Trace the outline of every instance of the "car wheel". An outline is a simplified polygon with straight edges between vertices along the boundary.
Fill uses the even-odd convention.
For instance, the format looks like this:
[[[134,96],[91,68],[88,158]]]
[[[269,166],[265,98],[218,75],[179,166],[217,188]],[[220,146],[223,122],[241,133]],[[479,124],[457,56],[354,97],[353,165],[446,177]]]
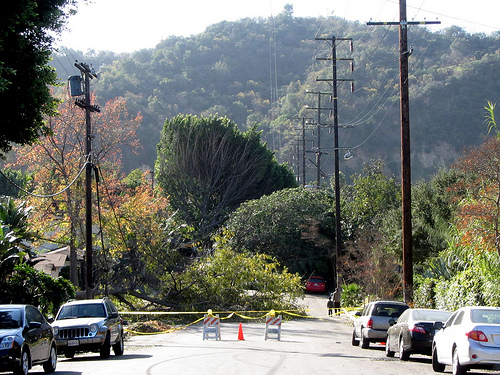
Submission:
[[[370,342],[371,341],[367,338],[363,336],[363,331],[361,331],[361,348],[365,349],[369,348]]]
[[[29,355],[27,351],[23,349],[21,353],[20,363],[15,366],[13,371],[14,375],[27,375],[29,370]]]
[[[404,342],[403,338],[400,339],[399,352],[399,357],[401,361],[405,361],[409,360],[410,355],[408,351],[404,349]]]
[[[55,371],[57,364],[57,352],[55,346],[51,346],[48,360],[45,362],[43,364],[44,371],[47,373],[52,373]]]
[[[458,350],[455,346],[453,353],[452,364],[452,374],[455,375],[463,375],[467,372],[467,368],[466,367],[461,365],[459,361]]]
[[[445,365],[438,362],[437,350],[435,346],[434,345],[432,352],[432,365],[433,371],[438,372],[444,372],[445,368]]]
[[[123,355],[124,350],[124,346],[123,331],[120,335],[119,339],[113,346],[113,350],[115,355],[118,356]]]
[[[353,330],[352,337],[352,342],[351,340],[352,346],[357,346],[359,345],[359,341],[356,336],[355,330]]]
[[[100,358],[105,359],[109,358],[110,354],[111,347],[110,340],[110,336],[107,332],[105,340],[100,349]]]
[[[395,353],[395,352],[390,350],[389,339],[389,337],[388,336],[386,340],[385,353],[386,357],[394,357]]]

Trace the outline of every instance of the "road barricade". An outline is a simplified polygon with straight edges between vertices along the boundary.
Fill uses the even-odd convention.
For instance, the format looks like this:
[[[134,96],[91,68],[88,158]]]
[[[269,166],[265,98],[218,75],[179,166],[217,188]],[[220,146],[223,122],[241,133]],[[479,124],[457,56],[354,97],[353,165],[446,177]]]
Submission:
[[[212,338],[218,340],[222,339],[221,338],[220,329],[220,319],[218,313],[217,315],[213,315],[209,313],[204,316],[203,336],[203,340]]]
[[[276,317],[274,314],[266,315],[265,341],[269,338],[273,338],[278,340],[279,342],[280,340],[281,334],[281,330],[282,316],[280,315]]]

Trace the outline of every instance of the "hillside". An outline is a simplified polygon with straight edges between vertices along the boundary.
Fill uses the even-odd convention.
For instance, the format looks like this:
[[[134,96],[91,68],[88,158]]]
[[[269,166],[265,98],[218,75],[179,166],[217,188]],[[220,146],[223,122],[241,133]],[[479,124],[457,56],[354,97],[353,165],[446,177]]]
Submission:
[[[338,78],[354,79],[355,92],[351,93],[348,83],[339,85],[339,123],[350,126],[340,132],[340,145],[350,149],[355,158],[341,162],[341,171],[348,176],[359,171],[365,161],[382,157],[392,173],[399,176],[400,164],[399,150],[398,31],[396,27],[369,26],[332,17],[304,18],[294,17],[291,12],[286,11],[271,19],[243,19],[236,22],[223,22],[210,26],[203,33],[189,37],[169,37],[154,48],[121,55],[108,52],[82,54],[76,51],[63,51],[55,55],[54,63],[63,79],[73,70],[71,63],[75,58],[93,64],[103,75],[93,87],[101,104],[119,95],[127,98],[130,113],[142,112],[144,119],[139,134],[143,147],[140,155],[125,155],[126,170],[154,164],[160,131],[165,120],[178,114],[225,115],[236,122],[242,130],[255,123],[260,123],[264,139],[282,161],[292,162],[297,149],[291,147],[299,132],[300,116],[317,118],[317,111],[304,109],[306,105],[317,106],[317,96],[305,91],[332,91],[328,83],[315,81],[317,77],[331,78],[331,62],[317,61],[315,57],[327,57],[331,48],[323,41],[314,39],[318,36],[333,36],[353,39],[355,49],[351,53],[346,43],[339,42],[337,57],[354,58],[354,72],[349,71],[347,62],[338,62]],[[412,147],[412,176],[414,180],[427,177],[438,169],[453,163],[465,147],[481,143],[488,130],[484,121],[486,101],[500,102],[500,81],[496,67],[500,66],[500,35],[468,34],[458,27],[451,27],[436,34],[419,25],[409,28],[409,44],[413,45],[413,53],[410,58],[410,104]],[[327,177],[332,175],[333,160],[331,155],[323,155],[322,165]],[[333,144],[331,132],[323,128],[320,143],[325,147]],[[307,129],[307,149],[312,150],[318,133]],[[316,171],[309,161],[307,181],[315,180]],[[314,154],[308,154],[308,159],[314,160]]]

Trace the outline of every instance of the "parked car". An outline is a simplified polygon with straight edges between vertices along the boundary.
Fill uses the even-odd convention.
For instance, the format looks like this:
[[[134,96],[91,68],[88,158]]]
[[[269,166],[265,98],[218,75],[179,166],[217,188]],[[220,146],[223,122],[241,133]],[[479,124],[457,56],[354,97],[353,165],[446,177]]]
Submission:
[[[123,322],[116,308],[108,298],[102,299],[71,301],[61,306],[52,325],[54,330],[58,353],[63,354],[68,358],[73,358],[76,352],[99,352],[101,358],[109,358],[111,346],[116,356],[122,355],[124,351]]]
[[[437,331],[434,337],[432,348],[432,367],[435,372],[444,372],[445,365],[451,365],[453,375],[463,375],[471,368],[489,368],[500,367],[500,308],[475,306],[476,307],[464,307],[457,310],[447,321],[444,325],[436,324]]]
[[[324,293],[326,290],[326,285],[323,277],[319,276],[310,276],[307,281],[306,284],[306,290],[307,292],[311,292]]]
[[[53,330],[42,314],[36,307],[29,305],[6,304],[0,305],[0,372],[9,371],[13,371],[17,375],[26,375],[31,368],[36,365],[43,365],[43,368],[46,373],[51,373],[55,371],[57,363],[57,356],[56,347]]]
[[[386,342],[387,332],[390,326],[389,321],[391,319],[397,319],[409,307],[406,303],[394,301],[375,301],[367,304],[361,312],[356,312],[357,319],[354,319],[354,326],[352,336],[352,345],[355,346],[361,343],[361,347],[365,349],[368,348],[371,342]]]
[[[387,332],[386,347],[386,357],[393,357],[397,351],[401,360],[408,360],[411,354],[416,354],[431,355],[432,351],[432,343],[435,331],[435,322],[445,323],[452,314],[451,312],[431,309],[407,309],[396,321],[392,319],[389,321],[390,327]]]

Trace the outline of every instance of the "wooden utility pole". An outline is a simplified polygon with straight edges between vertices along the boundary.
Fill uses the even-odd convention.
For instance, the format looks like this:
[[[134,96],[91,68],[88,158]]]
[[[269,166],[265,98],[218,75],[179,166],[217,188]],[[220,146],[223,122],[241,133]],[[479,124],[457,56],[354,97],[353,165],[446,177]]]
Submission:
[[[400,56],[399,60],[400,76],[400,112],[401,134],[401,170],[402,178],[401,182],[402,190],[402,214],[403,254],[403,287],[404,301],[407,303],[413,303],[413,264],[412,241],[411,206],[411,163],[410,140],[409,99],[408,64],[408,59],[412,51],[408,48],[407,31],[408,25],[436,24],[440,24],[440,21],[407,21],[406,6],[406,0],[400,0],[399,6],[400,20],[398,23],[394,22],[369,22],[368,25],[399,25],[399,34]]]
[[[402,218],[403,248],[403,285],[404,301],[410,304],[413,300],[413,265],[412,242],[411,205],[411,164],[410,141],[409,97],[408,68],[408,59],[409,53],[407,40],[406,9],[406,0],[400,0],[400,23],[399,32],[400,54],[399,64],[400,66],[400,93],[401,137],[401,154],[402,176]]]
[[[86,218],[86,294],[87,298],[93,298],[93,289],[94,285],[93,274],[92,219],[92,174],[93,166],[91,157],[92,147],[91,114],[91,112],[100,112],[99,108],[91,104],[90,95],[90,78],[98,78],[91,68],[86,64],[76,62],[75,65],[82,73],[84,84],[84,99],[76,99],[75,104],[85,110],[86,128],[86,148],[85,152],[86,158],[86,182],[85,184]]]

